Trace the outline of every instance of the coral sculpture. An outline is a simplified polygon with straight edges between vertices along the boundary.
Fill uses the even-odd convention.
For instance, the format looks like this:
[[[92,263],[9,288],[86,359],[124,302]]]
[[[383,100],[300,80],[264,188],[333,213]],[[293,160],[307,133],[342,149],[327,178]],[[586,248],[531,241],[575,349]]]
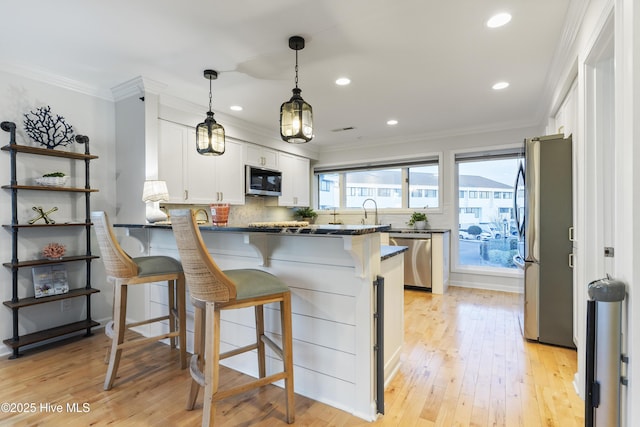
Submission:
[[[65,146],[73,143],[74,134],[72,125],[66,123],[64,117],[57,115],[53,117],[50,106],[40,107],[33,111],[24,115],[25,118],[24,123],[25,130],[28,136],[35,141],[45,146],[49,149],[53,149],[58,146]]]
[[[43,248],[42,253],[46,258],[51,259],[57,259],[62,258],[66,251],[66,247],[64,245],[57,243],[53,242],[48,244]]]

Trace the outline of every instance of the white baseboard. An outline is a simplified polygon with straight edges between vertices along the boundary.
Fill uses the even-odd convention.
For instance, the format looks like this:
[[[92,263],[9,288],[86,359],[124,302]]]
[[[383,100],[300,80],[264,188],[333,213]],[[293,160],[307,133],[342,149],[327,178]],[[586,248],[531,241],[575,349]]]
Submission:
[[[522,293],[521,289],[515,286],[495,284],[464,281],[450,280],[450,286],[454,286],[459,287],[485,290],[498,291],[513,293]]]

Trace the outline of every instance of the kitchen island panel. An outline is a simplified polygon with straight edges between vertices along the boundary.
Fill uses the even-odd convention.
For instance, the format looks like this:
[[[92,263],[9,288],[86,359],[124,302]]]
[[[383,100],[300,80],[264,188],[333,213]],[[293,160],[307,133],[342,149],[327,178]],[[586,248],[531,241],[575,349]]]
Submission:
[[[342,409],[368,421],[376,419],[375,373],[374,292],[373,281],[381,272],[380,238],[378,233],[354,235],[305,235],[285,233],[215,232],[202,231],[203,239],[216,262],[222,269],[255,268],[267,271],[281,278],[291,289],[292,297],[294,348],[294,377],[296,393]],[[255,336],[253,325],[253,309],[222,312],[222,349],[229,350],[245,344]],[[133,234],[144,243],[140,246],[148,252],[143,255],[167,255],[179,258],[171,228],[138,228]],[[253,376],[257,375],[255,352],[238,357],[224,360],[226,366]],[[265,309],[267,335],[280,342],[279,314],[276,305]],[[148,310],[159,311],[162,301],[160,292],[149,287],[144,302]],[[282,365],[281,361],[268,350],[267,374],[279,371]],[[395,357],[391,362],[385,360],[383,382],[396,370],[399,362]],[[188,331],[193,329],[193,308],[188,306]],[[396,310],[402,313],[403,307],[389,304],[385,308],[388,312]],[[187,349],[192,352],[192,331],[187,338]],[[398,278],[391,273],[387,287]],[[401,337],[402,331],[386,332]],[[397,288],[403,288],[400,280]]]

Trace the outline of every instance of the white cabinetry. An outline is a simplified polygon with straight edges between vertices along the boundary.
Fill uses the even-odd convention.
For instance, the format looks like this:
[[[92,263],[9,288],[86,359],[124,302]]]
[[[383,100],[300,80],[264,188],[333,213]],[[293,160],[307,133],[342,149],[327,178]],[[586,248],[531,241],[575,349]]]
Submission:
[[[245,164],[273,169],[277,169],[278,165],[278,151],[272,150],[259,146],[251,144],[246,144],[245,149]]]
[[[184,147],[187,137],[187,128],[173,123],[160,120],[159,125],[158,156],[158,179],[166,181],[169,194],[169,203],[185,203],[185,187],[183,176],[184,171],[183,164],[185,161],[183,155],[185,151]]]
[[[170,196],[169,203],[206,204],[217,202],[223,202],[236,205],[244,203],[244,197],[243,144],[226,139],[225,153],[221,156],[204,156],[197,153],[195,142],[195,129],[167,121],[159,120],[158,167],[158,178],[166,181]]]
[[[431,233],[432,245],[432,294],[444,294],[448,288],[449,282],[450,258],[450,231],[445,232]]]
[[[279,153],[279,168],[282,172],[282,194],[278,199],[279,206],[309,206],[310,200],[310,176],[309,159],[284,153]]]
[[[572,135],[575,129],[575,125],[577,120],[577,85],[575,81],[563,101],[554,118],[555,129],[549,129],[547,133],[550,134],[564,134],[565,137]]]

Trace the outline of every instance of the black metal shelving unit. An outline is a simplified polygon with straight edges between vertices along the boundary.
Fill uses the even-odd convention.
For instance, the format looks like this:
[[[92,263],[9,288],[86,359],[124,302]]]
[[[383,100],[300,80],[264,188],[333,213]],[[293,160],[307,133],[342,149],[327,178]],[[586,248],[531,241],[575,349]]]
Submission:
[[[11,165],[11,183],[0,188],[11,191],[12,216],[11,223],[2,227],[10,231],[12,239],[12,262],[3,263],[4,267],[11,269],[12,275],[12,299],[2,303],[12,311],[13,319],[13,333],[11,337],[2,341],[14,351],[9,359],[21,357],[20,348],[76,332],[86,330],[85,336],[93,335],[91,329],[100,324],[91,319],[91,296],[100,290],[91,287],[91,260],[100,258],[91,254],[91,245],[90,194],[99,190],[90,188],[90,161],[99,158],[89,153],[89,137],[79,135],[75,137],[76,142],[84,145],[85,153],[78,153],[20,145],[16,143],[16,125],[12,122],[1,122],[0,128],[10,134],[10,145],[3,146],[0,150],[9,152]],[[85,198],[85,222],[46,224],[20,224],[18,218],[18,191],[51,191],[83,194]],[[37,259],[19,261],[18,256],[19,230],[45,228],[50,229],[56,227],[85,227],[86,247],[84,255],[67,256],[59,260]],[[17,177],[17,157],[19,153],[39,156],[58,157],[85,162],[85,188],[19,185]],[[38,298],[32,297],[19,297],[18,273],[21,268],[31,268],[35,266],[60,263],[86,262],[86,281],[84,287],[72,288],[67,293]],[[79,297],[86,297],[86,319],[19,336],[19,320],[21,308]]]

